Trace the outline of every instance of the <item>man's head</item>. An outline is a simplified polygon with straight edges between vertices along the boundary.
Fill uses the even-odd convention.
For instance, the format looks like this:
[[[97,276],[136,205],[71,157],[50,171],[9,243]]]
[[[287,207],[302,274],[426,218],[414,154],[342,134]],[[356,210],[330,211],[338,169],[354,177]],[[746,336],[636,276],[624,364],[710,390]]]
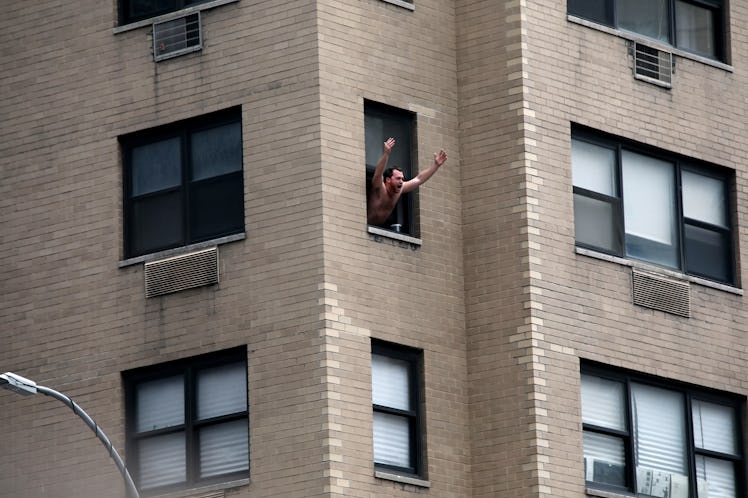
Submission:
[[[385,170],[383,174],[384,181],[385,187],[390,194],[395,194],[399,193],[401,189],[404,182],[404,175],[402,170],[396,167],[392,167]]]

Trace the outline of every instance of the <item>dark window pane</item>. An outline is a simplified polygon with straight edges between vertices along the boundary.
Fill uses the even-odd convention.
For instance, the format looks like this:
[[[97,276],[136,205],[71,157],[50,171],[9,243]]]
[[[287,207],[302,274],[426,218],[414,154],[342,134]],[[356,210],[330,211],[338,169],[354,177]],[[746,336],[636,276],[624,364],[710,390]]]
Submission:
[[[128,0],[128,8],[127,13],[129,20],[141,19],[167,12],[173,11],[178,9],[178,4],[177,0]]]
[[[728,233],[714,231],[692,225],[686,224],[684,228],[686,271],[690,274],[701,276],[723,282],[732,283],[732,269],[730,253],[730,237]]]
[[[715,30],[716,23],[715,12],[711,10],[698,5],[681,1],[676,1],[675,6],[676,20],[675,18],[676,34],[676,43],[678,47],[711,57],[716,57],[717,53]]]
[[[177,137],[170,139],[132,148],[132,180],[131,184],[132,196],[137,196],[178,186],[181,182],[181,160],[180,139]]]
[[[611,26],[613,25],[612,4],[612,0],[568,0],[567,6],[569,14],[575,15],[584,18]]]
[[[616,9],[617,23],[619,28],[637,33],[666,42],[670,42],[669,23],[669,13],[668,0],[616,0]]]
[[[576,193],[574,197],[575,235],[577,244],[598,248],[611,253],[620,254],[622,246],[619,227],[616,222],[615,209],[612,203],[587,197]]]
[[[131,257],[178,245],[183,243],[182,197],[180,191],[170,192],[170,193],[136,200],[132,202],[131,220],[130,247]]]
[[[192,180],[194,181],[222,175],[228,173],[241,170],[242,166],[242,152],[241,129],[240,123],[233,123],[193,133],[191,139]]]
[[[191,206],[190,217],[191,241],[198,241],[212,237],[226,235],[243,231],[244,227],[244,216],[243,187],[241,179],[241,172],[194,184],[191,187]]]

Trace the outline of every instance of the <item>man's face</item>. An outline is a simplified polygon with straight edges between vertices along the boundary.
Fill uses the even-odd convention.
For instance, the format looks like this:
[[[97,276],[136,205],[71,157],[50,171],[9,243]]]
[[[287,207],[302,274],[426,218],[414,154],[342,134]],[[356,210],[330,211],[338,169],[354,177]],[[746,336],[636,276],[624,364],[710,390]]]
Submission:
[[[393,194],[399,193],[401,189],[404,182],[404,176],[402,172],[398,170],[394,170],[391,177],[386,179],[385,184],[388,191]]]

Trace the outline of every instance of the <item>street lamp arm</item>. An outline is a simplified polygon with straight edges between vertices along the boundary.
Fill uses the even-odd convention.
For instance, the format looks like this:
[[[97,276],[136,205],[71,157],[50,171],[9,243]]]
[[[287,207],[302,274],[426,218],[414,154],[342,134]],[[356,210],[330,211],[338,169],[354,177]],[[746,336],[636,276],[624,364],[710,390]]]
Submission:
[[[27,396],[33,395],[39,392],[43,394],[54,398],[62,402],[67,406],[89,426],[105,447],[113,460],[125,481],[127,487],[128,495],[132,498],[140,498],[139,493],[121,457],[103,431],[89,415],[76,403],[69,397],[53,389],[39,385],[34,381],[10,372],[6,372],[0,375],[0,388],[8,389],[14,392]]]

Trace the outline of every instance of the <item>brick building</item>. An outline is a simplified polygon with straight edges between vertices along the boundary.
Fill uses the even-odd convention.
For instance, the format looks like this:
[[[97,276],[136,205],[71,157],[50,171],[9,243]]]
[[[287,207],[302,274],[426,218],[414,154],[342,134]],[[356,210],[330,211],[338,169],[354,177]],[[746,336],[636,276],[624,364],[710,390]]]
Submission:
[[[747,208],[748,55],[748,7],[719,0],[600,1],[334,0],[126,0],[63,2],[39,1],[7,4],[0,26],[0,246],[5,261],[0,270],[0,372],[11,371],[69,395],[98,422],[124,457],[143,496],[182,497],[604,497],[733,498],[746,496],[744,407],[748,384],[748,309],[743,305],[742,260]],[[0,498],[126,497],[116,466],[86,425],[55,399],[0,391]],[[403,199],[384,227],[367,226],[367,180],[389,135],[398,139],[392,157],[409,178],[430,165],[433,152],[445,148],[449,160],[423,187]]]

